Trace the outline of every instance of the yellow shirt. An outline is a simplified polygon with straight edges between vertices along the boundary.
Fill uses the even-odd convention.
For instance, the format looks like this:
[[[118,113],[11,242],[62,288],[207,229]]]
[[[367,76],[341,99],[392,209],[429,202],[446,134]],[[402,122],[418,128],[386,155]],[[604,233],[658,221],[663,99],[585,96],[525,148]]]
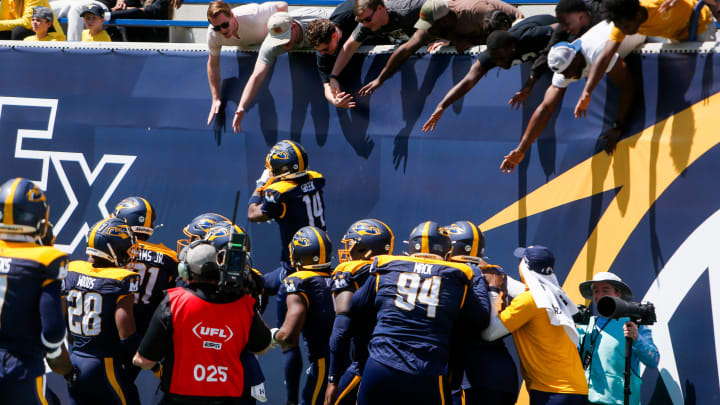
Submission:
[[[525,291],[514,298],[508,307],[501,312],[499,317],[503,324],[512,334],[521,364],[521,372],[529,390],[534,390],[555,393],[588,394],[588,387],[578,350],[567,335],[563,327],[551,325],[546,309],[537,307],[530,291]]]
[[[21,7],[20,1],[14,0],[2,0],[0,3],[0,31],[9,31],[18,26],[23,26],[28,29],[32,29],[31,27],[32,11],[35,6],[43,6],[51,9],[48,0],[25,0]],[[54,16],[53,26],[58,34],[57,41],[64,41],[66,37],[56,16]]]
[[[674,6],[661,15],[658,10],[664,0],[640,0],[640,6],[645,8],[648,13],[648,17],[646,21],[640,25],[638,33],[643,35],[650,36],[661,37],[677,41],[682,41],[687,40],[689,33],[689,27],[691,15],[695,4],[695,0],[679,0]],[[698,19],[698,34],[703,33],[708,25],[712,20],[712,14],[708,7],[706,6],[701,9]],[[610,39],[615,42],[621,42],[626,36],[617,27],[613,27],[610,35]]]
[[[104,29],[95,35],[91,35],[89,30],[87,29],[82,31],[82,37],[81,42],[111,42],[111,39],[108,33]]]
[[[41,39],[38,38],[37,35],[30,36],[23,39],[25,41],[64,41],[65,39],[64,34],[62,34],[55,32],[49,32],[46,36]]]

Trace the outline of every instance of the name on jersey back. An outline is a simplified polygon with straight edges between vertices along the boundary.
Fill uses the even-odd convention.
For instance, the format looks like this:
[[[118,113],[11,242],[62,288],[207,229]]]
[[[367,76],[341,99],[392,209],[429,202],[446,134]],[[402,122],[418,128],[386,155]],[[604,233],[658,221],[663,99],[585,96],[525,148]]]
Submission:
[[[159,252],[152,251],[143,249],[139,249],[135,248],[137,249],[133,249],[131,253],[135,261],[147,262],[151,262],[157,264],[164,264],[164,254]]]

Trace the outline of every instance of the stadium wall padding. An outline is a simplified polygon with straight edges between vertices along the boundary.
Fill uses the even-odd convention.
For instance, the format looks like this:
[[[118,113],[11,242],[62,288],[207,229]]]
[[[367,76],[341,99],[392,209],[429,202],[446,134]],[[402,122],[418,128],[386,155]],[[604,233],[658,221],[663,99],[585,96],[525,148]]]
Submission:
[[[615,271],[633,288],[635,299],[654,302],[659,322],[652,329],[661,354],[660,368],[644,370],[643,404],[710,404],[719,402],[720,294],[720,262],[717,255],[720,224],[720,95],[720,55],[710,52],[642,52],[627,58],[642,91],[634,103],[631,123],[613,156],[606,155],[599,136],[612,125],[619,91],[603,80],[595,92],[587,118],[575,119],[572,112],[584,82],[572,85],[551,122],[515,172],[503,175],[498,168],[504,156],[516,146],[549,81],[538,82],[524,109],[512,111],[507,104],[529,73],[528,64],[489,72],[470,93],[447,110],[433,133],[420,130],[448,89],[466,73],[476,55],[415,55],[370,98],[356,97],[359,105],[353,110],[337,109],[325,101],[313,53],[294,53],[280,57],[245,118],[241,134],[232,133],[232,117],[245,82],[254,67],[255,52],[223,52],[222,61],[224,112],[214,126],[205,126],[211,102],[206,74],[207,52],[177,50],[44,48],[2,45],[0,51],[0,178],[29,177],[47,189],[58,245],[78,259],[83,258],[86,230],[126,196],[143,195],[155,206],[161,226],[151,240],[174,248],[183,226],[199,213],[218,212],[231,217],[236,189],[242,194],[237,223],[250,228],[255,266],[265,273],[277,267],[280,253],[279,234],[274,224],[246,224],[246,201],[263,169],[266,150],[281,138],[301,141],[308,153],[310,168],[326,175],[325,201],[328,230],[335,249],[350,222],[367,217],[382,219],[394,229],[396,254],[405,250],[402,242],[417,223],[431,219],[443,224],[466,219],[480,224],[487,238],[487,258],[518,278],[514,247],[543,243],[556,253],[556,273],[576,303],[584,303],[576,285],[600,271]],[[378,74],[390,54],[357,54],[341,79],[353,93]],[[283,403],[282,362],[278,352],[262,357],[270,405]],[[275,327],[273,307],[265,317]]]

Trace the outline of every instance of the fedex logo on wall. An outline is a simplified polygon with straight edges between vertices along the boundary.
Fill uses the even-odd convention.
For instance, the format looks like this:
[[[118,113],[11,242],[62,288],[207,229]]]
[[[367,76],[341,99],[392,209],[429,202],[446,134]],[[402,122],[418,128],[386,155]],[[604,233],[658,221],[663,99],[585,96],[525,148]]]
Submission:
[[[58,180],[65,195],[66,205],[63,207],[63,199],[54,198],[51,203],[54,212],[59,207],[62,213],[58,219],[54,220],[54,231],[58,239],[55,247],[67,253],[73,253],[89,230],[88,219],[92,222],[108,216],[107,203],[133,164],[137,156],[111,154],[100,154],[98,159],[92,156],[86,157],[85,153],[53,150],[57,146],[43,141],[52,141],[58,107],[58,99],[7,97],[0,97],[0,121],[18,119],[7,111],[17,112],[23,122],[23,108],[29,112],[47,110],[48,112],[46,128],[37,129],[37,123],[30,119],[27,124],[20,122],[16,127],[14,149],[10,140],[2,139],[3,145],[9,145],[7,158],[34,160],[39,163],[38,169],[30,172],[12,173],[12,176],[30,177],[39,172],[39,178],[31,178],[41,189],[48,190],[49,182]],[[93,189],[101,189],[99,200],[93,202],[90,195],[78,195],[79,187],[89,187]],[[86,219],[84,213],[74,214],[79,207],[84,208],[84,201],[90,201],[88,207],[96,206],[98,211]],[[115,167],[109,171],[117,170],[116,174],[110,176],[105,169]],[[98,161],[92,169],[89,162]],[[13,133],[1,133],[2,138]],[[73,215],[82,217],[73,220]]]

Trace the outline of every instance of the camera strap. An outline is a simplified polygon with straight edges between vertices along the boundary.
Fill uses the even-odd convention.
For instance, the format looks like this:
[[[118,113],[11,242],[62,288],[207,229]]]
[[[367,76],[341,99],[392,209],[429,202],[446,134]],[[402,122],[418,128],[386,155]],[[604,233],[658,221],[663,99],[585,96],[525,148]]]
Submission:
[[[602,332],[612,319],[608,319],[602,326],[598,328],[597,323],[597,317],[591,317],[592,332],[588,334],[587,331],[582,340],[581,346],[582,354],[582,359],[583,367],[586,371],[590,366],[595,349],[596,343]],[[589,334],[590,336],[589,347],[586,348],[585,342]],[[588,331],[590,328],[590,323],[588,326]]]

